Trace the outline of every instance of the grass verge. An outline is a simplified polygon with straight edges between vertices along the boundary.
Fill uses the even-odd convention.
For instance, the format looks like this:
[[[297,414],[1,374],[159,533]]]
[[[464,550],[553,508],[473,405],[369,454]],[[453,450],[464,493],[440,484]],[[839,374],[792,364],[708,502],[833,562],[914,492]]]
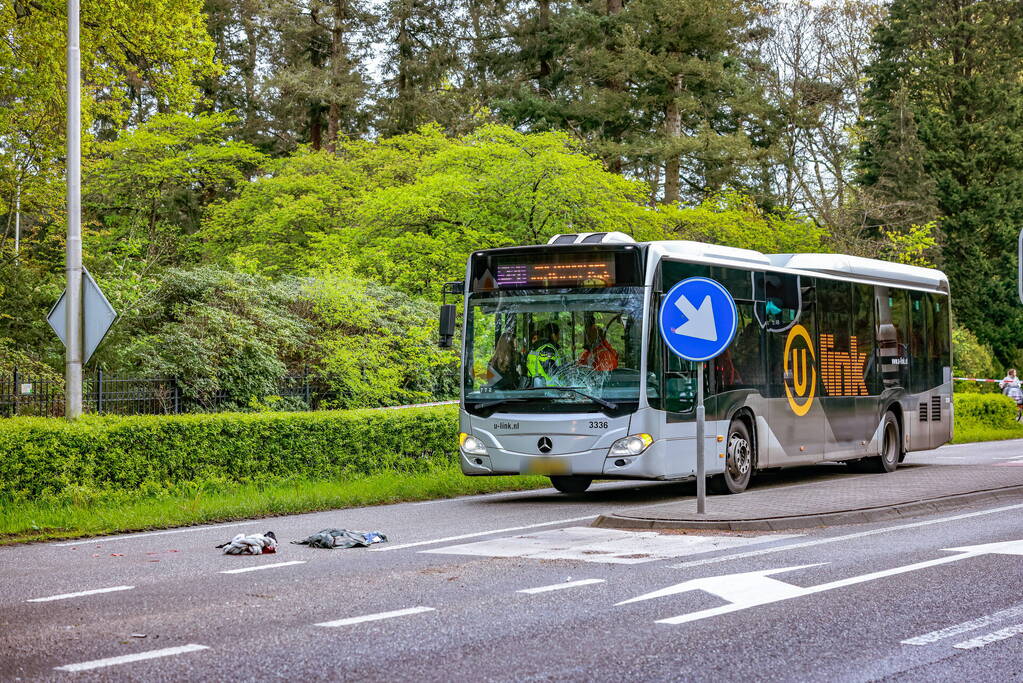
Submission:
[[[186,491],[171,491],[145,497],[85,490],[55,498],[33,501],[0,500],[0,545],[54,539],[63,539],[320,511],[351,507],[435,499],[494,492],[543,488],[551,485],[546,477],[465,477],[456,466],[442,466],[420,473],[387,472],[337,481],[290,479],[244,484],[226,484],[222,482],[194,486]]]
[[[1017,424],[1012,427],[993,427],[985,425],[971,425],[963,427],[957,426],[952,444],[969,443],[1023,438],[1023,424]]]

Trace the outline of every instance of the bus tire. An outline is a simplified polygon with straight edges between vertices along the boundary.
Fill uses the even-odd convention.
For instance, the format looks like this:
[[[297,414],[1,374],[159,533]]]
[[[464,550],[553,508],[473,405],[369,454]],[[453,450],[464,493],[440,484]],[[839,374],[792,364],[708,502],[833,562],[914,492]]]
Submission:
[[[714,493],[740,493],[746,490],[752,477],[755,457],[753,443],[746,423],[742,420],[733,420],[729,427],[726,443],[725,471],[710,478],[708,482],[710,490]]]
[[[898,421],[893,412],[887,411],[882,423],[881,451],[878,456],[867,459],[870,470],[880,473],[887,473],[895,471],[900,461],[901,451],[901,432]]]
[[[592,477],[570,476],[550,476],[551,483],[555,489],[562,493],[582,493],[586,491],[593,481]]]

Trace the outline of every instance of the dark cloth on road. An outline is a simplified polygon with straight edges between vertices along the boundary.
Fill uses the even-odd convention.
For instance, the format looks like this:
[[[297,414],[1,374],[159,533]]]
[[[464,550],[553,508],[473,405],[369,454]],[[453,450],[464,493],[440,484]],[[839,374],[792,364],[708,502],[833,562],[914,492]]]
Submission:
[[[357,532],[344,529],[325,529],[300,541],[292,541],[292,543],[306,545],[310,547],[331,549],[338,548],[367,547],[373,544],[387,541],[386,536],[378,532]]]

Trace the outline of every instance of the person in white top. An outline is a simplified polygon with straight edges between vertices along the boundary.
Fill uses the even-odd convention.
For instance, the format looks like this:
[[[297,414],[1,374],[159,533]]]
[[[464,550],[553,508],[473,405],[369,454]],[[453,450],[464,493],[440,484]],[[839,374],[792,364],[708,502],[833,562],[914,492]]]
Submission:
[[[1023,418],[1023,388],[1020,380],[1017,376],[1017,371],[1014,369],[1009,369],[1005,378],[1002,379],[999,384],[1003,394],[1008,396],[1016,402],[1017,406],[1017,416],[1016,420],[1019,421]]]

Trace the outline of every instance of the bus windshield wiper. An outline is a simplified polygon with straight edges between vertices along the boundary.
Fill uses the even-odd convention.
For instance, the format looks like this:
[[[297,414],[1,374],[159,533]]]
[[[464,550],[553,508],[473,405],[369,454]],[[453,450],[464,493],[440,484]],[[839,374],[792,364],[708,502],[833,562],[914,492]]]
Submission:
[[[536,387],[525,389],[525,391],[539,391],[544,390],[567,391],[575,393],[596,403],[608,409],[613,410],[617,409],[617,404],[611,402],[587,393],[575,387],[550,386],[544,387]]]
[[[474,403],[474,408],[480,410],[512,402],[521,402],[531,400],[525,397],[508,397],[510,398],[495,399],[487,401],[482,401]]]

